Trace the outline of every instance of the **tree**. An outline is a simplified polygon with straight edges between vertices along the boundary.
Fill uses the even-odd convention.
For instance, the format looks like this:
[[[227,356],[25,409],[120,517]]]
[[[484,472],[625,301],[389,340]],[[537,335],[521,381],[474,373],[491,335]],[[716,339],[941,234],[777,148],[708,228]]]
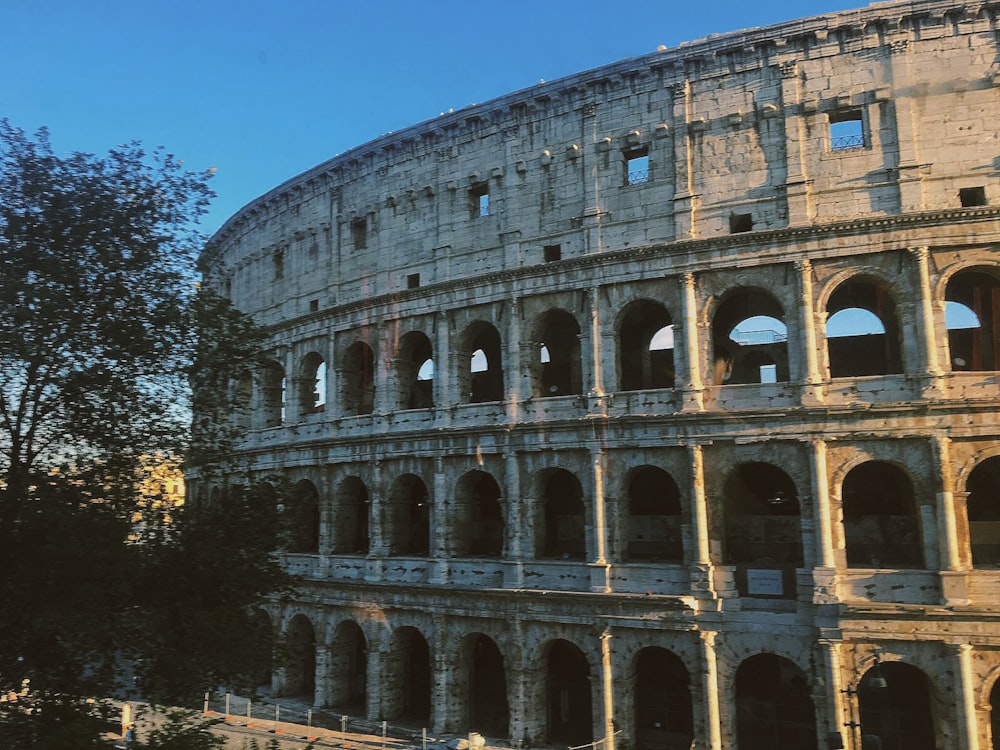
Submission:
[[[212,196],[207,173],[194,173],[161,149],[148,153],[133,142],[100,157],[87,154],[55,155],[45,129],[31,137],[0,119],[0,601],[0,747],[88,747],[106,718],[103,705],[83,699],[109,695],[116,687],[142,685],[159,698],[180,700],[216,681],[245,679],[260,666],[231,648],[221,652],[220,631],[259,650],[266,639],[254,614],[264,597],[289,585],[277,558],[272,503],[256,503],[252,490],[234,489],[212,507],[174,509],[156,492],[142,491],[157,460],[217,461],[235,436],[228,418],[231,379],[240,368],[252,367],[262,336],[252,322],[219,296],[197,288],[196,256],[205,241],[196,224]],[[191,443],[192,383],[199,412],[198,445]]]

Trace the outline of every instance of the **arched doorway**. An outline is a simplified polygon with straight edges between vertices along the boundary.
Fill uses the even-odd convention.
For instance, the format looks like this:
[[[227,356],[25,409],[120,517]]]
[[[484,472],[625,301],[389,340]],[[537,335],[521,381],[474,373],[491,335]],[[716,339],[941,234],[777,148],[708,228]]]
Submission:
[[[332,688],[331,700],[333,705],[345,714],[365,715],[367,695],[367,641],[360,627],[354,621],[345,621],[338,626],[330,650],[330,673]]]
[[[868,738],[866,747],[879,747],[883,750],[934,750],[938,747],[930,693],[930,685],[926,675],[920,669],[901,662],[883,662],[873,666],[866,672],[858,686],[859,711],[862,737]],[[881,744],[873,742],[876,736]]]
[[[899,325],[895,303],[882,282],[873,279],[857,278],[840,284],[831,296],[827,306],[826,339],[831,378],[854,377],[893,374],[902,372]]]
[[[973,565],[977,568],[1000,568],[1000,456],[995,456],[985,460],[976,466],[970,474],[966,485],[967,497],[966,503]]]
[[[658,388],[670,388],[674,385],[673,332],[669,314],[662,304],[649,300],[638,300],[627,306],[622,315],[619,327],[619,389],[625,391]]]
[[[845,477],[842,487],[843,520],[845,531],[847,564],[851,567],[922,567],[924,559],[919,520],[911,479],[898,467],[887,462],[868,461],[853,468]]]
[[[731,292],[717,309],[712,322],[713,345],[716,358],[712,381],[717,385],[728,385],[782,382],[789,380],[787,333],[783,310],[777,300],[769,292],[754,288],[743,288]]]
[[[657,647],[648,647],[640,650],[635,663],[635,695],[634,712],[635,746],[637,750],[689,750],[694,736],[693,723],[693,711],[688,670],[677,655],[665,649]]]
[[[546,656],[546,686],[547,738],[550,743],[573,745],[593,742],[593,724],[590,671],[586,657],[578,647],[568,641],[559,639],[550,643]]]
[[[392,719],[427,724],[431,715],[431,695],[432,675],[430,649],[424,636],[414,627],[404,626],[394,632],[385,662],[385,671],[383,675],[387,718]]]
[[[946,323],[952,369],[956,371],[1000,371],[1000,282],[996,277],[996,269],[968,269],[958,273],[949,280],[946,291]]]
[[[628,523],[626,556],[629,561],[645,561],[666,560],[680,562],[683,558],[681,529],[682,513],[680,492],[676,483],[666,471],[657,467],[645,465],[638,467],[630,472],[627,485],[628,505]]]
[[[479,632],[464,637],[462,645],[464,693],[467,697],[466,711],[467,729],[477,731],[486,736],[504,738],[509,737],[509,709],[505,665],[503,656],[496,644],[491,638]]]
[[[541,544],[540,557],[545,558],[570,559],[584,559],[586,554],[585,518],[582,488],[578,479],[568,471],[561,469],[554,469],[546,472],[542,477],[543,491],[543,529],[540,538]]]
[[[485,471],[472,470],[459,479],[455,492],[455,507],[456,527],[454,531],[455,557],[499,557],[502,553],[504,530],[503,514],[500,502],[500,489],[495,479]]]
[[[319,496],[315,486],[310,480],[301,480],[293,486],[284,499],[283,508],[281,515],[286,549],[289,553],[308,554],[315,554],[319,552],[320,539]]]
[[[493,325],[484,321],[478,321],[465,328],[457,356],[459,369],[458,376],[458,393],[463,402],[478,403],[504,400],[504,383],[502,353],[500,335]]]
[[[541,317],[536,327],[536,340],[539,346],[537,360],[532,368],[535,384],[534,392],[537,397],[563,396],[582,393],[582,382],[580,332],[579,324],[574,316],[563,310],[550,310]]]
[[[346,477],[339,485],[335,495],[335,509],[332,532],[334,554],[367,554],[369,550],[369,514],[370,504],[368,491],[363,481],[357,476]]]
[[[428,554],[430,542],[429,513],[429,494],[424,481],[414,474],[404,474],[393,483],[389,500],[389,518],[390,554],[405,556],[424,556]]]
[[[287,659],[282,694],[287,696],[304,697],[312,702],[315,690],[316,650],[314,627],[305,615],[296,615],[290,621],[286,630]]]
[[[806,674],[788,659],[769,653],[762,653],[746,659],[737,670],[735,680],[737,724],[737,739],[740,750],[774,750],[786,748],[800,750],[817,750],[817,734],[814,709]]]

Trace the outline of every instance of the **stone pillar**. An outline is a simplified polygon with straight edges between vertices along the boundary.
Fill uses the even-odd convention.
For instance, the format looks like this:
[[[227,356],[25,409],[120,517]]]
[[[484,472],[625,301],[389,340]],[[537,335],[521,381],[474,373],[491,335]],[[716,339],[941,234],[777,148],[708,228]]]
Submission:
[[[955,704],[958,744],[964,750],[979,750],[980,746],[974,684],[974,670],[972,662],[973,646],[963,642],[962,644],[950,644],[954,662],[955,690]]]
[[[925,246],[909,248],[917,263],[919,286],[919,310],[915,321],[918,328],[918,339],[920,343],[925,396],[940,395],[939,380],[942,374],[939,362],[937,341],[929,267],[929,249]]]
[[[454,537],[457,532],[457,525],[454,519],[454,486],[449,486],[442,456],[436,456],[432,494],[429,499],[428,518],[430,534],[428,556],[434,560],[430,565],[429,582],[434,584],[443,585],[447,583],[449,578],[449,560],[455,553]]]
[[[590,343],[589,350],[591,381],[588,395],[592,397],[601,397],[605,394],[602,354],[602,331],[600,310],[599,287],[592,287],[589,291],[589,335]]]
[[[721,720],[719,698],[719,684],[716,653],[716,643],[717,633],[713,631],[699,631],[701,640],[704,675],[703,684],[703,720],[707,750],[722,750],[722,743]]]
[[[612,664],[611,644],[612,636],[610,629],[605,629],[600,636],[602,659],[602,683],[604,726],[604,735],[605,739],[604,750],[615,750],[614,694],[614,684]]]
[[[805,116],[801,102],[801,75],[796,61],[788,60],[778,66],[781,77],[781,105],[785,119],[786,147],[786,182],[785,187],[788,224],[794,226],[811,224],[815,217],[815,210],[811,189],[812,181],[808,176],[806,156],[810,140],[806,128]]]
[[[522,496],[520,478],[520,468],[517,452],[508,445],[505,450],[504,502],[505,518],[505,535],[503,555],[507,562],[504,583],[506,587],[519,588],[523,586],[523,561],[530,556],[528,545],[531,540],[529,535],[532,527],[528,520],[526,509],[527,502]]]
[[[335,337],[331,335],[327,342],[325,359],[326,363],[325,401],[324,416],[327,421],[341,415],[341,407],[338,401],[338,390],[340,386],[340,372],[335,366],[337,352]]]
[[[707,503],[705,487],[703,448],[700,444],[688,445],[688,452],[691,469],[691,513],[693,530],[694,556],[690,566],[691,587],[695,596],[700,598],[715,599],[713,576],[713,567],[711,557]]]
[[[593,531],[594,549],[593,563],[591,563],[591,591],[605,593],[610,592],[610,566],[607,559],[607,540],[608,528],[605,510],[603,451],[600,446],[591,446],[590,453],[593,480],[592,484],[593,489],[594,525]]]
[[[385,557],[389,556],[389,542],[385,525],[388,500],[383,482],[382,461],[376,457],[371,461],[372,473],[372,483],[369,489],[369,550],[365,576],[365,580],[371,582],[377,582],[381,580]]]
[[[450,323],[447,311],[439,311],[435,317],[435,329],[434,344],[435,350],[433,354],[434,368],[433,395],[434,406],[439,409],[463,402],[465,398],[464,394],[458,397],[454,387],[455,377],[451,362],[451,348]]]
[[[833,533],[834,518],[829,495],[829,482],[827,462],[827,446],[823,440],[815,439],[810,443],[810,469],[814,502],[815,525],[817,546],[816,555],[817,565],[813,572],[813,600],[815,604],[835,603],[838,599],[837,590],[836,571],[838,563],[834,548]]]
[[[332,705],[333,686],[332,675],[331,650],[329,646],[322,644],[315,647],[316,664],[315,669],[315,680],[314,703],[315,707],[324,707]]]
[[[384,663],[387,657],[388,645],[388,631],[380,626],[374,634],[367,634],[367,646],[365,667],[366,671],[366,718],[370,720],[381,720],[384,716],[385,701],[390,688],[383,679]]]
[[[530,375],[526,370],[529,363],[522,358],[522,327],[525,323],[522,319],[522,307],[519,298],[511,297],[509,305],[510,309],[507,336],[507,361],[504,368],[504,375],[507,391],[506,398],[508,406],[508,420],[515,423],[518,419],[520,403],[530,397]]]
[[[698,322],[699,318],[695,287],[695,281],[693,273],[685,273],[680,277],[682,312],[682,330],[683,354],[677,363],[679,374],[683,379],[680,385],[684,411],[699,411],[703,409],[703,385],[701,373],[700,342]]]
[[[282,360],[285,371],[284,381],[282,385],[282,406],[283,410],[282,425],[286,426],[300,421],[299,407],[294,376],[296,372],[293,352],[290,347],[285,350]]]
[[[433,680],[431,700],[432,710],[432,730],[437,733],[457,730],[457,720],[461,711],[460,701],[466,697],[455,695],[455,685],[453,665],[448,656],[458,652],[449,641],[444,616],[439,614],[433,617],[434,630],[431,659],[433,666]]]
[[[841,662],[842,642],[822,639],[818,641],[823,657],[821,681],[823,688],[820,698],[824,704],[821,716],[825,715],[826,720],[825,733],[822,726],[817,727],[821,733],[819,746],[824,748],[824,743],[830,734],[837,733],[847,742],[846,747],[850,747],[853,729],[848,730],[845,735],[843,700],[843,686]]]
[[[923,191],[923,174],[926,168],[920,161],[919,115],[911,104],[912,78],[910,74],[909,38],[902,37],[888,41],[883,48],[888,54],[888,65],[892,83],[892,95],[891,102],[894,112],[895,150],[898,155],[898,185],[901,213],[925,210]],[[888,89],[876,90],[876,101],[881,102],[890,102],[890,93]],[[883,151],[890,155],[893,151],[890,144],[882,143]]]
[[[675,238],[680,240],[698,237],[697,220],[698,196],[694,189],[693,160],[693,134],[700,125],[691,121],[691,101],[690,82],[687,80],[671,85],[673,111],[673,121],[675,125],[675,181],[674,210]]]
[[[817,318],[814,307],[813,284],[813,271],[811,263],[807,258],[795,262],[798,273],[800,298],[800,313],[802,332],[799,340],[802,347],[800,361],[805,363],[805,370],[803,374],[801,400],[804,405],[811,406],[823,403],[825,395],[822,388],[822,377],[820,372],[817,342]]]
[[[383,322],[377,326],[376,345],[373,355],[373,385],[374,389],[373,410],[374,415],[385,414],[396,410],[394,401],[398,396],[395,382],[398,372],[395,354],[397,346],[396,336],[398,323],[394,322],[391,326]]]
[[[967,565],[963,558],[959,538],[954,497],[954,486],[953,471],[950,453],[951,440],[947,436],[937,435],[932,438],[931,445],[933,460],[933,466],[939,482],[936,495],[936,509],[940,562],[940,571],[942,594],[942,602],[946,605],[961,605],[969,603]]]

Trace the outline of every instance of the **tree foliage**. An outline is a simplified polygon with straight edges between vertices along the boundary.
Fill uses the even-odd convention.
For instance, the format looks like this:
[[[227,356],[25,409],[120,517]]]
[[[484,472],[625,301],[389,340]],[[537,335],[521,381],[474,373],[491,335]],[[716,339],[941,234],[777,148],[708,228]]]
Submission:
[[[217,503],[175,509],[158,490],[149,491],[151,459],[211,463],[225,455],[235,434],[229,415],[233,374],[254,364],[262,336],[250,320],[217,295],[196,288],[196,256],[205,241],[196,224],[212,195],[207,174],[188,171],[179,160],[159,149],[148,154],[135,142],[101,155],[56,155],[44,130],[31,137],[0,119],[0,598],[0,747],[87,747],[104,719],[98,704],[81,699],[124,691],[180,702],[218,682],[251,684],[270,654],[256,606],[289,583],[278,562],[274,503],[261,503],[250,488],[226,491]],[[192,434],[192,403],[202,416]],[[17,701],[1,699],[22,691]]]

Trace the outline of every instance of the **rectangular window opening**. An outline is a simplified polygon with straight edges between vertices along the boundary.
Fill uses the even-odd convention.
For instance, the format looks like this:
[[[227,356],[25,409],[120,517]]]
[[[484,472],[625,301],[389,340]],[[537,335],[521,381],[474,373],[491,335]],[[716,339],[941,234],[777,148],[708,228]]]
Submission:
[[[367,248],[367,223],[365,219],[354,219],[351,223],[351,236],[354,247],[359,250]]]
[[[414,289],[420,287],[420,274],[418,273],[407,274],[407,289]]]
[[[834,111],[828,114],[829,124],[830,151],[845,151],[865,148],[864,126],[862,113],[860,109]]]
[[[314,299],[309,301],[309,308],[310,312],[318,312],[319,308],[319,299]]]
[[[543,257],[545,262],[553,262],[561,260],[561,245],[557,244],[552,245],[547,245],[543,247]]]
[[[273,256],[273,262],[274,280],[282,280],[284,276],[284,250],[276,250]]]
[[[490,199],[488,186],[484,183],[472,187],[469,193],[470,199],[470,210],[473,218],[482,217],[490,216]]]
[[[987,205],[985,190],[983,186],[964,188],[959,190],[959,198],[962,207],[968,207],[983,206]]]
[[[625,152],[625,181],[626,185],[635,185],[647,183],[649,179],[649,162],[648,149],[644,148],[640,149],[636,149]]]
[[[753,225],[752,214],[746,213],[748,214],[732,214],[729,221],[731,233],[742,233],[752,231]]]

